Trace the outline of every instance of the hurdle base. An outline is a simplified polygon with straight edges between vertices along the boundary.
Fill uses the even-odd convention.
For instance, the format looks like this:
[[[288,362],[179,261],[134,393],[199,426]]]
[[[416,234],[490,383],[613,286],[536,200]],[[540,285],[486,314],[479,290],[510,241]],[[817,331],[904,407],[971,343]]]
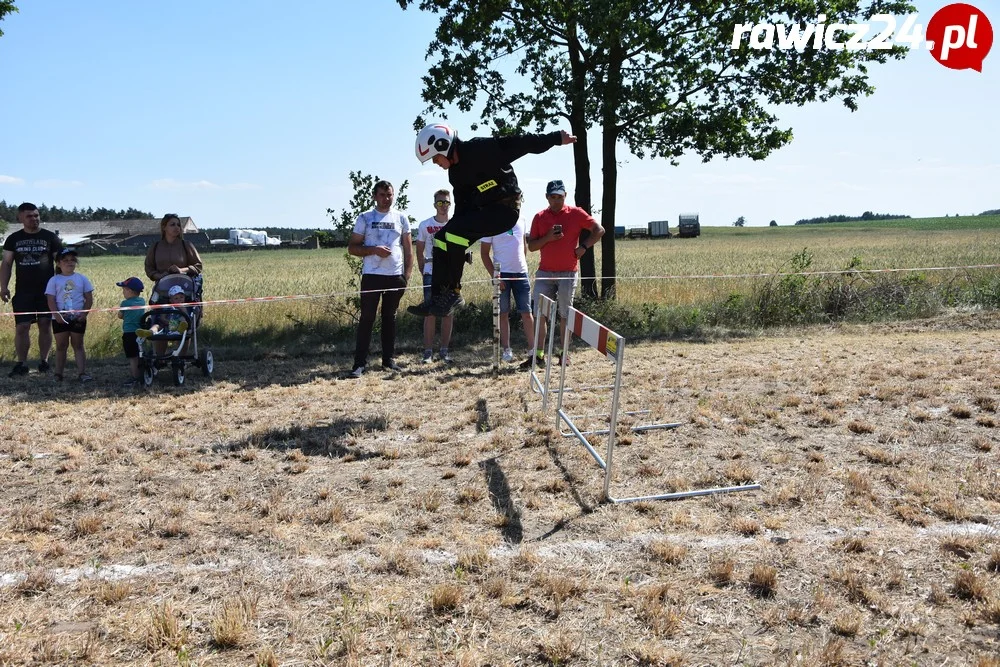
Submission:
[[[762,486],[758,483],[754,484],[688,491],[654,495],[619,498],[615,498],[609,495],[605,496],[606,501],[615,504],[621,504],[648,501],[667,500],[679,500],[687,498],[711,495],[761,490]]]

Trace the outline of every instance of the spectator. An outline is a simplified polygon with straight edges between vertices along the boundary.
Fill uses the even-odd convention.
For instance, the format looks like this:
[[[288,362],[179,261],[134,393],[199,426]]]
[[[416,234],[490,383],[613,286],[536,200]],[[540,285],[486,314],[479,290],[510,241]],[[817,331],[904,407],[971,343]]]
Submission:
[[[87,372],[84,339],[87,326],[88,311],[93,307],[93,286],[87,277],[75,272],[78,262],[76,248],[66,247],[59,252],[58,273],[49,279],[45,291],[48,307],[53,314],[52,329],[54,335],[56,348],[55,379],[61,382],[66,362],[68,348],[72,343],[78,374],[78,378],[81,383],[91,382],[92,378]]]
[[[145,273],[154,282],[168,274],[184,274],[194,278],[201,274],[203,267],[201,258],[195,246],[183,238],[183,230],[181,220],[177,214],[168,213],[160,220],[161,238],[148,249],[145,261]],[[156,301],[155,284],[151,301]]]
[[[531,227],[528,243],[529,251],[540,251],[540,263],[535,278],[534,299],[536,303],[540,295],[545,295],[556,301],[561,321],[561,333],[564,339],[568,310],[573,302],[579,258],[599,241],[604,234],[604,229],[585,210],[565,203],[566,190],[562,180],[553,180],[547,184],[546,194],[549,206],[535,215]],[[580,232],[585,229],[592,231],[584,243],[580,242]],[[568,363],[568,349],[560,353],[559,363]],[[545,341],[546,329],[544,325],[540,331],[541,341]]]
[[[128,310],[120,310],[117,315],[123,322],[122,345],[130,367],[130,379],[125,384],[126,388],[138,386],[140,382],[139,359],[139,349],[136,332],[140,326],[145,310],[137,308],[145,305],[145,300],[141,295],[144,290],[144,285],[138,277],[131,277],[115,284],[122,288],[123,299],[120,304],[120,308],[135,308]]]
[[[520,219],[512,229],[502,234],[481,239],[481,258],[488,273],[492,278],[495,271],[494,261],[500,264],[500,302],[499,331],[503,362],[513,362],[514,357],[510,342],[510,326],[509,319],[512,298],[517,311],[521,317],[522,325],[529,352],[527,361],[521,364],[521,368],[530,368],[535,349],[534,340],[534,320],[532,312],[526,255],[526,241],[524,225]]]
[[[5,303],[12,300],[9,285],[12,273],[12,267],[16,266],[15,279],[16,292],[13,297],[12,304],[15,326],[14,338],[16,362],[9,374],[11,378],[28,374],[29,370],[26,363],[30,345],[30,325],[37,322],[39,356],[38,373],[46,373],[50,368],[48,359],[52,344],[52,320],[45,292],[49,279],[55,275],[54,266],[55,258],[62,246],[57,234],[41,228],[39,211],[34,204],[26,202],[18,205],[17,218],[23,229],[11,233],[4,242],[2,258],[0,265],[0,299]]]
[[[433,242],[434,236],[448,221],[451,204],[451,192],[445,188],[434,193],[435,215],[421,222],[418,227],[417,236],[415,241],[419,268],[422,276],[424,302],[429,304],[432,294],[432,272]],[[424,350],[421,363],[428,364],[433,361],[433,344],[436,317],[428,313],[424,318],[423,330]],[[453,314],[441,317],[441,330],[440,359],[445,362],[451,362],[449,348],[453,327]]]
[[[360,215],[356,222],[348,244],[348,253],[363,258],[361,285],[361,310],[357,333],[354,361],[349,377],[360,378],[365,373],[371,337],[378,308],[381,300],[382,369],[394,372],[401,370],[395,360],[396,313],[412,268],[412,246],[409,222],[405,214],[393,208],[394,188],[388,181],[379,181],[374,187],[375,208]]]

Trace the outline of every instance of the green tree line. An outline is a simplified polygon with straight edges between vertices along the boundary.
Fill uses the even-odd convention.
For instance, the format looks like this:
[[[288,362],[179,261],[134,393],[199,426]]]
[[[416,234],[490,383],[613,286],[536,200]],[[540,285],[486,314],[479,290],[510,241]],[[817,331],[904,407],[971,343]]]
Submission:
[[[68,209],[58,206],[48,206],[42,203],[38,208],[42,222],[92,221],[117,220],[152,219],[156,217],[152,214],[132,207],[117,210],[103,207],[93,208],[94,207]],[[16,223],[17,217],[17,204],[9,204],[4,200],[0,200],[0,219],[11,224]]]
[[[840,222],[847,222],[866,221],[882,220],[905,219],[912,216],[901,214],[878,214],[870,211],[866,211],[860,216],[835,215],[806,219],[801,219],[795,222],[794,225],[817,224]]]

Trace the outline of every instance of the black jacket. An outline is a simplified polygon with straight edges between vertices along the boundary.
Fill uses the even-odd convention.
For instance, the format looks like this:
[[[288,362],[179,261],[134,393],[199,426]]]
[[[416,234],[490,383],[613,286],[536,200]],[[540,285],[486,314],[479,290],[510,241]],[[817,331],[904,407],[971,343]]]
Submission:
[[[456,215],[468,210],[475,210],[502,200],[512,199],[521,193],[511,163],[517,159],[529,153],[539,154],[562,143],[561,130],[550,133],[518,135],[496,138],[474,138],[467,141],[456,140],[456,149],[459,161],[448,170],[449,181],[453,189]]]

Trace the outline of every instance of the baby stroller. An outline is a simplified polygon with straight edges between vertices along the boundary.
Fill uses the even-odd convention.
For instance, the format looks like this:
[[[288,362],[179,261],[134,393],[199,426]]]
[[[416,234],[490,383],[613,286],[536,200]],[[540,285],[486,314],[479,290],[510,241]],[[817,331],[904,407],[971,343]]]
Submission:
[[[189,362],[200,368],[205,376],[211,377],[214,367],[214,359],[210,349],[199,350],[199,340],[198,329],[202,314],[202,305],[188,305],[168,306],[170,289],[179,286],[183,291],[185,302],[199,304],[202,300],[202,276],[193,278],[182,274],[172,274],[163,277],[152,287],[153,293],[150,299],[150,304],[162,305],[146,312],[140,322],[140,332],[154,330],[154,326],[166,320],[179,325],[160,328],[154,332],[138,338],[140,364],[144,386],[149,387],[160,369],[169,365],[172,370],[174,383],[179,386],[185,383],[185,363]]]

